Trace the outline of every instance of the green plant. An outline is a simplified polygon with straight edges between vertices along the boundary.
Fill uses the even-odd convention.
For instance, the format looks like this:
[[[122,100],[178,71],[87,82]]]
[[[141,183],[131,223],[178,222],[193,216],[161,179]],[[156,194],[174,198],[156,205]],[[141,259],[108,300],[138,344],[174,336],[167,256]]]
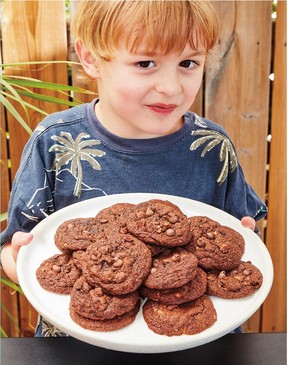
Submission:
[[[30,127],[30,123],[28,109],[32,109],[45,116],[47,113],[33,104],[28,102],[23,99],[23,96],[50,103],[65,105],[68,107],[77,106],[82,101],[74,97],[74,93],[87,94],[93,94],[95,93],[80,87],[43,81],[38,79],[29,77],[5,74],[5,69],[16,69],[24,66],[33,65],[37,66],[42,65],[43,67],[55,63],[65,63],[69,69],[74,64],[78,65],[80,63],[64,61],[40,61],[38,62],[27,62],[6,64],[2,64],[0,71],[0,101],[3,105],[29,134],[33,132]],[[63,98],[49,96],[41,93],[36,92],[32,89],[39,89],[52,91],[56,91],[63,95]],[[12,100],[20,105],[25,112],[26,120],[22,117],[11,101]]]
[[[1,283],[2,283],[14,290],[14,291],[19,293],[23,295],[23,292],[19,285],[18,285],[7,279],[3,277],[0,277],[0,279]],[[17,329],[20,334],[20,330],[15,319],[7,306],[5,306],[1,301],[1,310],[3,310],[5,312],[12,322]],[[8,337],[7,334],[1,324],[0,328],[1,332],[1,337]]]

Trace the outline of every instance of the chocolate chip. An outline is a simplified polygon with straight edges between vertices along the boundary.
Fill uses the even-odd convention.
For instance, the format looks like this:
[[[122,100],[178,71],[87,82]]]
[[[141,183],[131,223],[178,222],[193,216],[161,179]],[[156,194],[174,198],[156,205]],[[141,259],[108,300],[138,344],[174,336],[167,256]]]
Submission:
[[[248,276],[251,275],[251,271],[248,269],[244,269],[242,273],[244,276]]]
[[[137,212],[136,213],[136,217],[140,219],[143,218],[145,218],[145,212],[141,211]]]
[[[225,277],[226,277],[226,272],[225,271],[221,271],[218,276],[219,279],[221,279]]]
[[[171,228],[168,228],[166,231],[166,235],[169,237],[171,237],[175,235],[175,231]]]
[[[118,283],[122,282],[126,279],[127,275],[123,272],[119,272],[119,274],[118,272],[115,278],[115,281]]]
[[[224,254],[229,252],[229,246],[228,245],[224,243],[225,244],[220,245],[219,248],[222,253],[224,253]]]
[[[181,258],[179,254],[174,254],[171,259],[172,259],[173,262],[180,262]]]
[[[198,239],[196,243],[196,245],[200,248],[204,248],[206,245],[205,241],[201,239]]]
[[[173,224],[174,223],[178,222],[178,220],[179,218],[175,215],[171,216],[169,216],[168,219],[169,222]]]
[[[145,214],[146,214],[147,217],[152,216],[154,215],[154,211],[152,210],[150,206],[148,206],[148,207]]]
[[[61,267],[57,265],[53,265],[52,270],[52,271],[56,273],[60,273],[61,271]]]
[[[212,232],[207,232],[206,235],[206,237],[210,239],[214,239],[215,238],[215,234]]]
[[[123,261],[120,259],[119,259],[114,262],[113,267],[118,268],[122,266],[123,265]]]

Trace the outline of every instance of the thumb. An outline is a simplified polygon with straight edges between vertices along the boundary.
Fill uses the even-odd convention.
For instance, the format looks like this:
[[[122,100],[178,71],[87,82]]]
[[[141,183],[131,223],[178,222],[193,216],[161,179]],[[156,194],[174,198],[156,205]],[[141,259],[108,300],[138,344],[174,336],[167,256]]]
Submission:
[[[246,216],[241,219],[241,223],[244,227],[249,228],[254,231],[255,227],[256,227],[256,223],[254,219],[251,217]]]
[[[20,247],[28,244],[32,241],[33,237],[34,236],[30,233],[22,232],[16,232],[13,236],[11,242],[11,252],[14,259],[16,262],[16,260]]]

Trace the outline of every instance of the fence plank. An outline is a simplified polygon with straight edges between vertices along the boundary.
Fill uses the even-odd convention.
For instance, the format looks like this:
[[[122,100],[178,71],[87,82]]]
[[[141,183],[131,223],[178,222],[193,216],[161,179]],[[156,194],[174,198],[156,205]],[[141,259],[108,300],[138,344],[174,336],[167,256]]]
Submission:
[[[286,188],[287,184],[286,175],[286,169],[287,165],[286,154],[287,151],[285,138],[287,130],[286,120],[287,114],[287,91],[286,87],[287,75],[287,70],[286,66],[287,58],[286,41],[287,43],[286,33],[287,27],[286,2],[280,1],[277,6],[276,32],[275,37],[274,68],[274,75],[272,103],[272,110],[271,133],[272,137],[270,153],[270,158],[268,200],[269,209],[267,222],[266,241],[267,246],[271,254],[274,265],[274,282],[270,293],[263,306],[263,311],[262,332],[278,332],[282,331],[286,332],[286,257],[286,213]]]
[[[7,152],[7,145],[6,132],[5,117],[4,108],[1,103],[0,109],[1,108],[0,112],[1,122],[0,136],[1,140],[1,159],[0,163],[1,185],[1,213],[7,212],[10,192],[9,175],[9,170]],[[1,223],[1,232],[6,228],[6,220]]]
[[[9,1],[3,3],[3,12],[5,21],[2,28],[3,42],[3,63],[9,63],[35,61],[42,61],[67,60],[67,40],[65,10],[65,4],[64,0],[58,1],[39,1]],[[44,67],[37,65],[5,69],[6,74],[11,73],[15,75],[19,75],[37,78],[44,81],[48,81],[65,84],[68,84],[67,66],[62,64],[51,64]],[[12,116],[8,114],[7,121],[9,136],[9,149],[12,166],[11,170],[13,179],[18,168],[20,158],[23,148],[29,137],[28,133],[24,130]],[[24,296],[20,296],[19,299],[20,304],[21,332],[24,336],[32,336],[34,331],[33,328],[36,322],[36,314]],[[26,100],[30,102],[49,113],[67,108],[56,104],[46,103],[26,98]],[[29,117],[32,130],[44,116],[34,111],[30,111]],[[44,91],[42,89],[41,93],[58,97],[57,93]],[[23,110],[19,110],[19,105],[15,104],[14,105],[25,120],[25,114]],[[33,91],[40,92],[38,89]],[[31,324],[29,318],[31,318]]]
[[[247,179],[261,197],[265,199],[266,175],[265,171],[267,151],[266,139],[268,132],[269,110],[269,84],[270,62],[271,42],[271,2],[253,1],[215,1],[214,5],[221,18],[226,20],[222,23],[222,27],[218,45],[213,51],[207,65],[205,88],[205,115],[223,126],[228,132],[235,144],[239,159]],[[260,311],[246,324],[245,329],[254,332],[258,332],[260,327]]]
[[[20,328],[19,312],[18,301],[18,294],[6,285],[1,283],[1,327],[9,337],[21,337]],[[8,279],[4,272],[1,269],[1,277]],[[9,313],[6,312],[5,308],[8,308]]]
[[[9,187],[8,164],[6,138],[6,131],[4,107],[1,103],[1,128],[0,132],[1,142],[1,163],[0,167],[1,171],[1,213],[7,212],[10,188]],[[19,333],[13,323],[4,309],[4,307],[8,308],[18,323],[18,316],[17,297],[16,293],[12,298],[10,290],[5,284],[1,283],[1,326],[5,332],[11,336],[18,337]],[[1,223],[1,231],[5,229],[6,225],[6,220]],[[6,277],[3,271],[1,269],[1,277]]]
[[[227,129],[236,146],[241,164],[248,180],[263,199],[265,195],[265,170],[267,150],[266,140],[268,129],[269,105],[269,76],[271,58],[266,56],[271,54],[271,3],[266,1],[215,1],[215,5],[219,12],[221,19],[225,19],[225,29],[223,25],[220,37],[219,47],[216,47],[214,57],[211,58],[207,68],[207,74],[205,98],[206,115],[217,121]]]
[[[3,63],[12,63],[32,61],[43,61],[66,60],[67,56],[67,47],[65,13],[64,0],[58,1],[9,1],[3,3],[3,8],[4,20],[2,29],[3,41]],[[52,81],[60,83],[67,84],[68,79],[67,74],[67,69],[65,65],[52,65],[42,66],[31,65],[29,66],[13,67],[5,68],[5,73],[10,74],[38,78],[44,81]],[[10,115],[8,115],[8,126],[10,137],[10,157],[13,162],[11,168],[13,178],[19,166],[20,157],[24,146],[29,137],[28,133],[24,129],[19,126],[17,121]],[[63,109],[65,108],[54,104],[50,104],[34,100],[30,98],[22,98],[45,110],[49,113]],[[30,111],[29,116],[32,130],[39,123],[43,116],[36,111]],[[19,110],[18,106],[14,104],[17,109],[24,119],[27,119],[23,110]],[[57,96],[53,91],[48,95]],[[41,90],[41,93],[48,94],[48,92]],[[40,92],[38,89],[33,91]]]

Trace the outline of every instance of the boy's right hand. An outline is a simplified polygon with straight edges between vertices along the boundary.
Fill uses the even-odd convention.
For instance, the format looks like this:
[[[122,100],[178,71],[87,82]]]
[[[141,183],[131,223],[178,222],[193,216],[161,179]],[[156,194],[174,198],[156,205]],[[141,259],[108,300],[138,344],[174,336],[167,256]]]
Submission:
[[[19,231],[14,234],[12,238],[11,243],[6,244],[3,248],[1,252],[1,261],[3,269],[8,277],[14,282],[18,283],[16,268],[16,263],[18,254],[21,247],[27,245],[32,241],[33,235],[29,233]]]

